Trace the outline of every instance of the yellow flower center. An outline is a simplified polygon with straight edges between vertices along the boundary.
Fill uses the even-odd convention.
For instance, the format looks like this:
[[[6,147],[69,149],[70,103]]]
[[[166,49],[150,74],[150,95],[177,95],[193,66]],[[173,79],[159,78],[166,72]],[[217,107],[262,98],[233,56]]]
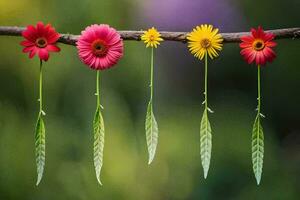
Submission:
[[[93,54],[99,57],[102,57],[106,55],[107,54],[107,50],[108,50],[107,46],[105,42],[99,39],[98,39],[94,41],[91,46]]]
[[[200,43],[203,48],[208,49],[211,45],[211,41],[209,39],[205,38],[206,39],[202,39]]]
[[[36,39],[36,43],[35,41],[36,46],[40,47],[38,48],[43,48],[47,46],[47,40],[44,38],[43,37]]]
[[[264,49],[265,45],[264,41],[262,40],[256,40],[253,42],[253,46],[254,50],[259,51]]]

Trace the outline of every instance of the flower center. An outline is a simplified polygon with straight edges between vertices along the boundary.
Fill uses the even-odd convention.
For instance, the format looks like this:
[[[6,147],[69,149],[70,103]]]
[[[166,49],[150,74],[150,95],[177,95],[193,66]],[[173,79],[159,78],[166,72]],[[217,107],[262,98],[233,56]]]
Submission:
[[[209,39],[206,38],[202,40],[201,41],[200,43],[202,47],[206,49],[210,47],[211,45],[211,43]]]
[[[93,54],[99,57],[102,57],[106,55],[108,50],[108,46],[107,45],[103,40],[99,39],[98,39],[94,41],[91,46],[92,48],[92,50]]]
[[[47,46],[47,40],[44,38],[43,37],[36,39],[35,45],[36,44],[39,48],[43,48]]]
[[[256,51],[260,51],[260,50],[264,49],[265,46],[264,41],[260,40],[256,40],[255,42],[254,40],[253,47]]]
[[[154,41],[155,39],[154,35],[150,35],[149,39],[151,40],[149,41]]]

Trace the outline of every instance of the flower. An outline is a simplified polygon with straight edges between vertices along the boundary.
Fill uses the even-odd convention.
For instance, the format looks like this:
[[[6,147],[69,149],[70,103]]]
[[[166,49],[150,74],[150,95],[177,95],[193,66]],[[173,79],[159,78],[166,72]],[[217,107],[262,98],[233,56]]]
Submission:
[[[218,56],[217,49],[218,51],[222,50],[222,49],[223,43],[222,45],[223,40],[222,36],[217,32],[220,31],[216,28],[214,29],[212,25],[210,25],[204,24],[193,29],[193,31],[187,35],[189,49],[194,56],[201,60],[204,58],[205,54],[209,53],[208,54],[211,59]]]
[[[270,33],[265,33],[261,26],[259,26],[257,30],[253,28],[251,30],[251,35],[242,36],[240,39],[241,39],[240,48],[242,49],[240,52],[246,62],[249,64],[253,63],[255,61],[257,65],[265,65],[267,61],[272,62],[276,55],[272,48],[276,46],[277,45],[273,40],[275,36],[274,34]]]
[[[90,26],[89,26],[83,31],[76,44],[77,44],[78,54],[82,62],[89,66],[91,68],[97,70],[102,70],[107,69],[111,67],[116,64],[123,55],[123,42],[119,33],[113,28],[108,25],[104,24],[99,25],[95,24]]]
[[[161,34],[153,27],[150,29],[149,29],[142,34],[141,39],[145,43],[147,48],[150,46],[151,47],[155,47],[156,49],[159,44],[160,46],[160,42],[164,40],[161,38]]]
[[[51,25],[52,24],[48,24],[45,26],[42,22],[38,22],[35,28],[33,25],[28,25],[26,29],[22,32],[22,36],[26,39],[20,43],[24,47],[23,52],[25,53],[29,53],[29,58],[33,58],[35,54],[39,54],[38,55],[41,60],[47,61],[49,57],[49,52],[59,52],[60,48],[55,45],[60,36]]]

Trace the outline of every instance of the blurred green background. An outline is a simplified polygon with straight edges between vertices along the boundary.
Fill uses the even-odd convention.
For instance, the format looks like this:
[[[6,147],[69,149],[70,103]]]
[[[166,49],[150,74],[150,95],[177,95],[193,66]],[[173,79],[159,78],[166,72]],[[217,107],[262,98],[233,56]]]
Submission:
[[[0,199],[47,200],[124,199],[128,200],[207,199],[267,199],[282,200],[299,199],[300,171],[300,97],[299,92],[300,78],[300,40],[279,40],[276,49],[278,58],[262,70],[262,111],[267,116],[263,123],[265,138],[265,158],[261,185],[257,186],[252,172],[251,155],[251,130],[255,115],[256,101],[256,68],[245,63],[239,54],[238,44],[226,44],[219,58],[209,63],[209,105],[216,112],[210,116],[213,133],[213,146],[211,166],[207,180],[204,180],[199,152],[199,128],[202,111],[203,89],[203,63],[195,59],[188,51],[185,44],[170,42],[165,42],[155,51],[155,85],[154,108],[159,127],[159,142],[156,157],[152,165],[147,166],[147,152],[144,128],[146,106],[149,96],[149,76],[150,52],[141,42],[125,41],[125,55],[117,66],[102,73],[101,94],[106,131],[106,138],[102,176],[103,187],[99,186],[96,180],[93,166],[92,147],[92,120],[96,104],[95,91],[95,83],[96,73],[80,62],[75,46],[59,44],[62,50],[60,54],[52,54],[49,60],[44,66],[44,97],[46,133],[46,165],[43,180],[39,186],[35,187],[36,175],[34,152],[34,127],[38,109],[38,76],[39,62],[37,58],[30,60],[23,52],[19,43],[22,39],[18,37],[0,36]],[[292,27],[299,27],[300,18],[299,14],[300,2],[296,0],[239,1],[235,0],[192,0],[188,1],[170,0],[161,1],[123,0],[0,0],[0,25],[19,26],[34,24],[38,21],[49,22],[60,32],[78,34],[88,25],[95,23],[107,23],[119,30],[136,30],[145,29],[154,25],[161,30],[190,31],[193,26],[202,23],[212,23],[223,31],[247,31],[252,26],[262,25],[265,29]]]

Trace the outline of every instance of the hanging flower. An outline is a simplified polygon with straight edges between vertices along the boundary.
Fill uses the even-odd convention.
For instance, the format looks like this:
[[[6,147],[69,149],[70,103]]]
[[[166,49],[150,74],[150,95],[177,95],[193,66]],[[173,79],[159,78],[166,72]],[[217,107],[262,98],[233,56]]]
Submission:
[[[95,24],[90,26],[89,26],[83,31],[76,44],[77,44],[78,54],[82,62],[89,66],[91,68],[97,70],[102,70],[107,69],[115,65],[120,59],[123,55],[123,42],[119,33],[113,28],[108,25],[104,24],[99,25]]]
[[[147,49],[149,47],[153,47],[158,48],[156,47],[161,44],[159,43],[164,40],[161,38],[161,34],[153,27],[149,29],[142,34],[141,39],[146,45]]]
[[[218,32],[218,28],[214,29],[212,25],[210,25],[204,24],[193,29],[193,31],[187,35],[188,45],[189,49],[194,56],[201,60],[206,56],[204,55],[208,53],[208,54],[211,59],[218,56],[218,51],[222,50],[222,44],[223,40],[222,36]]]
[[[77,44],[78,54],[83,63],[87,65],[91,68],[97,70],[96,83],[96,92],[95,94],[97,98],[96,110],[94,116],[93,124],[94,152],[94,166],[98,183],[102,185],[100,178],[101,171],[103,163],[104,139],[105,134],[104,127],[104,121],[102,116],[100,100],[100,70],[104,70],[109,68],[113,66],[120,60],[123,55],[123,42],[119,33],[113,28],[108,25],[104,24],[99,25],[96,24],[89,26],[83,31],[76,44]]]
[[[146,139],[148,150],[148,164],[151,164],[154,159],[158,142],[158,126],[154,115],[153,108],[153,83],[154,61],[154,48],[157,48],[160,43],[160,42],[164,40],[161,38],[161,34],[158,32],[156,28],[152,27],[146,31],[142,34],[141,39],[146,45],[146,48],[151,47],[150,74],[151,72],[150,79],[150,99],[147,107],[145,125]]]
[[[261,112],[261,69],[261,65],[265,65],[267,61],[272,62],[276,56],[272,48],[276,46],[276,44],[273,40],[275,37],[275,35],[271,33],[265,33],[260,25],[257,29],[251,28],[251,35],[247,35],[240,38],[242,42],[240,44],[241,49],[242,49],[240,53],[248,64],[255,62],[257,66],[257,90],[258,94],[257,101],[258,101],[257,108],[257,113],[254,122],[252,130],[252,160],[253,170],[258,186],[260,183],[262,174],[264,153],[264,135],[262,126],[261,121],[264,116]]]
[[[23,52],[25,53],[29,53],[29,58],[33,58],[37,53],[40,59],[39,84],[39,96],[38,100],[39,104],[39,111],[35,129],[35,149],[37,172],[37,180],[36,185],[38,185],[42,179],[44,171],[45,163],[45,128],[44,119],[45,113],[43,109],[43,75],[42,67],[43,61],[47,61],[49,58],[49,52],[59,52],[60,48],[56,46],[55,42],[56,43],[60,36],[50,24],[45,25],[41,22],[38,22],[35,28],[33,25],[28,25],[26,29],[22,32],[22,36],[26,39],[20,43],[24,47]]]
[[[208,54],[211,59],[218,56],[217,49],[219,52],[222,48],[222,43],[223,39],[220,33],[218,33],[218,29],[214,29],[212,25],[205,24],[195,27],[191,33],[187,34],[188,46],[191,53],[196,57],[201,60],[205,58],[204,62],[205,66],[205,71],[204,94],[204,110],[201,121],[200,126],[200,152],[203,170],[204,174],[204,178],[206,178],[208,174],[210,164],[212,144],[212,132],[208,116],[208,112],[213,113],[213,112],[208,106],[208,92],[207,88],[208,70],[208,62],[207,60]]]
[[[251,31],[251,35],[242,36],[240,46],[242,50],[240,52],[244,59],[248,64],[250,64],[254,62],[258,65],[265,65],[267,61],[272,62],[276,56],[275,52],[271,49],[276,46],[276,44],[273,40],[275,37],[275,35],[271,33],[265,33],[261,26],[260,26],[256,29],[252,28]]]
[[[60,36],[51,25],[52,24],[47,24],[45,27],[42,22],[38,22],[35,28],[33,25],[28,25],[26,29],[22,32],[22,36],[26,39],[20,43],[24,47],[23,52],[25,53],[29,53],[29,58],[33,58],[37,53],[39,57],[42,61],[47,61],[49,57],[49,52],[59,52],[60,48],[56,46],[55,42],[56,43]]]

